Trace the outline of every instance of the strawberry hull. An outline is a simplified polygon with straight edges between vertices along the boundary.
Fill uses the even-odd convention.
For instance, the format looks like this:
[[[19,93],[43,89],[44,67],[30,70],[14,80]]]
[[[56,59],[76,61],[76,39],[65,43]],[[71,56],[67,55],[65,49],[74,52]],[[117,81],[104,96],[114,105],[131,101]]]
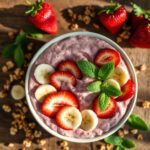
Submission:
[[[112,128],[116,126],[118,123],[123,117],[125,113],[126,112],[131,99],[121,102],[116,102],[117,108],[115,114],[110,118],[105,119],[99,118],[98,124],[96,128],[94,130],[87,132],[80,128],[73,130],[65,130],[59,127],[56,123],[55,119],[53,118],[48,117],[41,113],[40,109],[41,103],[37,101],[34,95],[34,93],[36,89],[39,85],[36,81],[34,77],[34,72],[35,68],[38,64],[45,63],[50,64],[55,68],[63,61],[68,59],[71,60],[75,61],[75,62],[82,59],[87,59],[91,61],[94,61],[95,55],[102,49],[108,48],[113,49],[114,49],[111,45],[102,40],[86,36],[73,36],[75,37],[68,38],[62,41],[56,43],[47,48],[38,58],[33,65],[32,68],[30,75],[29,82],[29,93],[33,106],[37,113],[45,124],[50,128],[60,134],[68,137],[83,138],[90,138],[88,139],[102,135],[107,132]],[[73,94],[77,96],[79,102],[80,108],[80,110],[87,109],[92,109],[92,106],[93,102],[98,95],[99,94],[92,93],[86,90],[86,86],[94,80],[92,79],[85,76],[84,76],[80,79],[76,79],[77,81],[75,86],[67,84],[68,83],[62,83],[61,90],[68,90],[72,92]],[[120,61],[118,65],[116,66],[121,66],[125,69],[127,70],[128,74],[129,74],[128,70],[123,60],[121,58]]]

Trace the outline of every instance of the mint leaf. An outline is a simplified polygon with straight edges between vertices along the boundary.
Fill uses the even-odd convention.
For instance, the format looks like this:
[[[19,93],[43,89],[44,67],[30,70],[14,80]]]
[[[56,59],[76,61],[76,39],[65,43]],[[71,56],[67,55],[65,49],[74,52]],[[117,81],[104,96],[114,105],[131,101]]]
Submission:
[[[115,150],[126,150],[126,148],[122,146],[117,146]]]
[[[32,26],[26,26],[24,29],[25,32],[30,36],[34,38],[42,38],[43,36],[43,32],[40,30]]]
[[[101,93],[98,99],[100,110],[103,111],[107,108],[110,100],[110,96],[109,98],[105,93]]]
[[[120,96],[121,95],[121,91],[117,88],[115,86],[111,85],[106,82],[104,83],[103,83],[101,87],[101,91],[105,93],[109,96]]]
[[[127,148],[134,148],[136,146],[134,142],[135,141],[130,140],[132,139],[122,138],[123,140],[122,145]]]
[[[111,135],[107,137],[103,140],[106,142],[106,143],[116,145],[121,145],[121,144],[123,141],[121,137],[113,135]]]
[[[105,64],[98,70],[97,78],[98,76],[98,79],[103,80],[103,81],[108,78],[110,74],[114,71],[114,63],[113,62],[109,62]]]
[[[131,115],[130,116],[127,121],[128,124],[134,128],[141,130],[148,130],[148,126],[145,121],[138,116],[133,114]]]
[[[78,66],[82,73],[89,77],[94,78],[96,77],[96,70],[97,70],[95,65],[92,63],[86,60],[79,60],[77,63]]]
[[[23,44],[25,42],[26,38],[26,33],[22,32],[19,34],[18,34],[15,40],[15,44],[19,45],[17,44]]]
[[[93,92],[100,92],[100,89],[101,81],[97,81],[93,82],[87,86],[87,90]]]
[[[23,65],[24,61],[24,55],[23,51],[21,47],[21,45],[18,45],[15,50],[14,53],[14,60],[17,66],[20,67]]]
[[[14,54],[14,49],[15,51],[16,45],[14,43],[10,43],[12,44],[9,44],[4,48],[2,53],[3,57],[8,58],[12,58]]]
[[[133,11],[136,16],[142,16],[144,13],[143,9],[139,6],[136,4],[132,2],[131,1],[132,8],[133,6]]]

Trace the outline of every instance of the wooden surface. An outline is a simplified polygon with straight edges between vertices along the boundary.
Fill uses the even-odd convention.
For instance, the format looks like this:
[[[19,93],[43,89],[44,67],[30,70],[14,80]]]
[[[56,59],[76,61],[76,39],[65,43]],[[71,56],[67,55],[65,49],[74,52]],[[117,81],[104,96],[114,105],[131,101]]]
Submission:
[[[10,40],[7,35],[7,31],[14,31],[23,28],[27,23],[24,13],[27,7],[25,0],[0,0],[0,50],[2,50],[3,46],[10,42]],[[92,5],[96,6],[101,7],[109,3],[107,1],[97,0],[49,0],[53,6],[56,12],[59,26],[59,34],[54,36],[50,35],[45,35],[43,39],[39,40],[33,40],[34,43],[36,43],[35,50],[36,50],[45,42],[59,35],[70,31],[68,28],[69,23],[63,16],[66,8],[72,8],[81,9],[85,5]],[[145,63],[148,67],[146,71],[139,74],[138,77],[139,88],[138,97],[138,101],[146,100],[150,100],[150,66],[149,68],[150,62],[150,49],[142,49],[134,48],[130,46],[125,42],[120,44],[127,53],[135,66]],[[12,149],[16,150],[22,148],[21,143],[24,135],[20,132],[16,136],[12,136],[9,134],[9,130],[11,119],[10,115],[3,112],[0,107],[0,150],[7,149]],[[49,150],[59,150],[60,148],[57,143],[57,141],[61,140],[54,137],[43,131],[43,138],[47,140],[47,144],[44,147]],[[150,150],[150,131],[148,132],[143,132],[144,137],[144,141],[137,141],[133,138],[136,142],[137,146],[134,150]],[[84,150],[96,150],[98,142],[93,143],[89,144],[77,144],[69,142],[69,146],[71,150],[77,150],[75,149]],[[133,112],[139,115],[144,118],[150,127],[150,109],[144,109],[140,107],[136,106]],[[95,30],[87,27],[79,28],[78,31],[85,31],[85,30],[97,32],[105,35],[110,38],[114,39],[101,25],[99,30]],[[144,7],[148,9],[150,8],[150,4],[149,0],[136,0],[137,3]],[[0,99],[0,106],[3,104],[8,104],[13,105],[13,101],[9,95],[6,99]],[[3,145],[11,142],[15,144],[15,148],[6,148],[8,147]],[[8,76],[1,73],[0,71],[0,83],[3,83],[4,79]],[[37,144],[33,143],[31,148],[27,149],[32,149],[41,148]],[[127,4],[127,9],[129,4],[130,0],[120,0],[120,2]],[[2,66],[6,60],[0,56],[0,66]],[[34,120],[31,115],[29,117]],[[33,0],[30,2],[34,2]]]

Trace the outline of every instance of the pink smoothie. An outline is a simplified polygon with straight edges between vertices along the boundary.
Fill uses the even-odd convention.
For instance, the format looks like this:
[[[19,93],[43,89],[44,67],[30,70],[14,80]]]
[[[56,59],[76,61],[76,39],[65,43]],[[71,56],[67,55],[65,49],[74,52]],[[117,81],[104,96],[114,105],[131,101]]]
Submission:
[[[34,75],[34,70],[37,65],[42,63],[46,63],[51,65],[55,67],[62,61],[67,59],[71,59],[75,61],[77,61],[81,59],[87,59],[91,61],[93,61],[95,55],[100,49],[107,48],[112,48],[113,50],[113,47],[104,41],[98,39],[85,36],[76,36],[64,40],[54,44],[46,49],[38,58],[34,64],[31,71],[29,81],[29,92],[30,98],[35,109],[37,113],[46,124],[48,127],[62,135],[71,137],[82,138],[92,138],[103,134],[110,130],[113,127],[121,120],[125,113],[127,109],[127,107],[130,101],[130,99],[124,102],[117,102],[118,108],[115,114],[112,118],[106,119],[99,119],[99,122],[97,126],[94,130],[88,132],[83,130],[80,128],[73,130],[68,131],[61,128],[56,125],[55,120],[44,115],[40,112],[39,108],[41,104],[35,98],[34,94],[36,89],[39,85],[39,83],[35,80]],[[92,79],[84,76],[81,80],[77,80],[77,84],[75,87],[68,85],[63,84],[62,89],[68,89],[74,93],[75,94],[76,94],[79,100],[81,110],[86,109],[90,109],[92,105],[93,100],[99,95],[95,94],[94,94],[86,90],[86,86],[92,81]],[[122,59],[119,65],[123,67],[128,71],[126,66],[123,60]]]

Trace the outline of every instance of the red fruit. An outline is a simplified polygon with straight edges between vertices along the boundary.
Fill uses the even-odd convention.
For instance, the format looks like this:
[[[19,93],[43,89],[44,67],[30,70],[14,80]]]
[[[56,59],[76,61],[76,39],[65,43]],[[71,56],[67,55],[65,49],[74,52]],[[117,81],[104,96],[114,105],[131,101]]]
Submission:
[[[119,5],[117,4],[118,5],[109,6],[103,9],[99,15],[99,19],[100,21],[104,26],[110,33],[115,34],[119,31],[124,22],[126,21],[127,17],[127,12],[124,6]]]
[[[51,117],[55,115],[61,107],[66,106],[66,105],[69,106],[73,106],[77,108],[79,108],[79,105],[77,97],[72,93],[68,91],[58,91],[60,92],[55,92],[48,95],[44,100],[41,106],[41,112],[45,115]]]
[[[135,32],[130,39],[130,44],[136,47],[145,48],[150,48],[150,23],[147,22],[149,21],[145,22],[144,22],[140,24],[137,28]]]
[[[113,116],[114,116],[115,113],[117,108],[117,104],[115,100],[111,97],[110,100],[108,107],[105,109],[107,110],[101,111],[99,107],[98,98],[95,99],[93,105],[93,110],[97,115],[99,118],[105,118],[103,119],[109,118]]]
[[[105,64],[106,63],[110,62],[114,62],[115,66],[117,66],[119,64],[120,60],[120,54],[116,51],[112,49],[106,49],[108,48],[104,49],[101,50],[97,53],[95,58],[94,61],[96,65],[101,66]]]
[[[135,86],[132,80],[130,78],[125,85],[121,88],[122,93],[123,94],[115,99],[117,101],[124,101],[130,98],[134,95],[135,91]]]
[[[75,76],[76,78],[80,79],[81,77],[81,73],[78,67],[74,61],[70,60],[66,60],[62,62],[58,65],[58,70],[61,71],[68,72]]]
[[[56,71],[58,72],[55,72],[50,75],[50,79],[48,80],[50,80],[50,84],[51,84],[56,88],[59,90],[61,87],[61,83],[63,82],[67,82],[68,84],[72,84],[74,87],[76,85],[76,81],[75,77],[71,74],[67,72],[60,71]]]
[[[52,34],[56,34],[58,29],[57,25],[56,16],[54,11],[52,7],[49,3],[45,2],[44,2],[40,1],[42,2],[36,2],[36,3],[31,9],[26,12],[26,14],[29,14],[28,18],[29,22],[33,24],[36,27],[48,33]]]

